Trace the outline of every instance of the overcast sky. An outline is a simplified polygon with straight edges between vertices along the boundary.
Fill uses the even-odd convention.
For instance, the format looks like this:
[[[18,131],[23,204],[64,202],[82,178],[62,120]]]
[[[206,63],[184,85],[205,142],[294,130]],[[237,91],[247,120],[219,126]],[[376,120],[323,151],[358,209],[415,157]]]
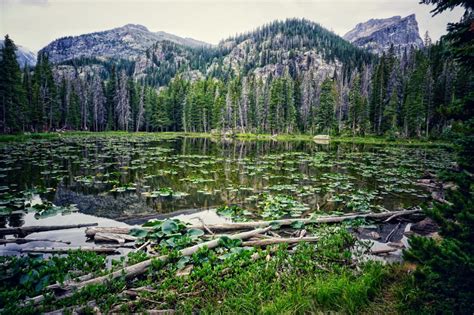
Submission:
[[[415,13],[419,24],[421,37],[427,29],[434,41],[446,32],[446,26],[448,22],[458,21],[462,14],[460,9],[432,18],[430,12],[431,6],[417,4],[419,0],[219,0],[101,0],[0,0],[0,36],[7,34],[19,45],[25,46],[35,52],[57,38],[69,35],[76,35],[109,29],[131,23],[144,25],[152,31],[164,31],[185,37],[190,37],[210,43],[216,44],[222,39],[234,34],[248,31],[273,20],[295,17],[309,19],[318,23],[342,36],[358,23],[373,18],[384,18],[396,15],[404,16]]]

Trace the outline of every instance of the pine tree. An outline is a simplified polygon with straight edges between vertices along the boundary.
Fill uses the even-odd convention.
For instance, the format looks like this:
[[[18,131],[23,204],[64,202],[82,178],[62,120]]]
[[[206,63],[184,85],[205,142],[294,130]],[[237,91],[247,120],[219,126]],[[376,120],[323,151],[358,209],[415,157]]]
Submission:
[[[0,61],[0,128],[4,133],[9,132],[16,132],[21,131],[24,127],[24,123],[25,119],[27,102],[25,92],[22,83],[21,71],[15,56],[16,47],[13,41],[6,34],[4,42],[4,46],[1,50]]]
[[[317,109],[315,118],[317,131],[327,134],[330,134],[333,129],[334,125],[334,110],[336,105],[337,97],[337,92],[336,88],[335,83],[332,79],[328,77],[322,82],[321,89],[319,105]]]
[[[56,83],[53,77],[53,72],[47,56],[44,54],[39,54],[33,77],[33,112],[34,130],[38,131],[39,130],[45,131],[60,127],[59,124],[61,113],[59,103]]]

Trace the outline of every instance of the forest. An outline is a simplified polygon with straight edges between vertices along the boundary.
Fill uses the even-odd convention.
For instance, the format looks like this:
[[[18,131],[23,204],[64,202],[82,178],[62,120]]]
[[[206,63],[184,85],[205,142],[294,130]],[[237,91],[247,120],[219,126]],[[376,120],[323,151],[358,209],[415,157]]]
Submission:
[[[105,76],[84,73],[70,78],[59,70],[59,66],[51,64],[46,53],[39,53],[37,66],[33,69],[18,65],[15,58],[15,44],[7,35],[2,53],[0,90],[2,95],[1,129],[3,133],[38,132],[61,130],[105,131],[175,131],[196,132],[229,131],[233,133],[365,135],[376,135],[397,138],[448,138],[453,123],[463,114],[461,108],[472,90],[472,74],[456,64],[448,41],[443,39],[433,44],[426,33],[424,48],[396,53],[393,47],[386,54],[376,57],[355,48],[343,40],[322,29],[313,37],[302,37],[301,41],[277,43],[272,48],[257,46],[252,48],[262,60],[245,60],[244,66],[232,71],[222,69],[223,48],[209,48],[198,51],[165,43],[165,48],[175,53],[185,51],[193,63],[174,66],[173,59],[168,63],[155,60],[152,47],[148,53],[160,66],[138,79],[133,77],[133,61],[101,61],[108,70]],[[320,41],[326,42],[324,51],[326,60],[337,58],[344,63],[326,77],[318,78],[310,71],[298,71],[297,54],[291,53],[295,47],[322,47]],[[287,35],[312,33],[301,28],[305,21],[290,20],[285,23],[276,22],[254,32],[230,39],[238,42],[250,37],[258,43],[272,34],[282,32]],[[282,62],[281,51],[289,49],[288,61],[290,65],[279,75],[258,76],[252,70],[259,66]],[[205,75],[189,78],[189,70],[209,67],[213,69]],[[98,62],[93,60],[79,60],[64,63],[78,67]],[[332,35],[331,40],[325,38],[326,33]]]

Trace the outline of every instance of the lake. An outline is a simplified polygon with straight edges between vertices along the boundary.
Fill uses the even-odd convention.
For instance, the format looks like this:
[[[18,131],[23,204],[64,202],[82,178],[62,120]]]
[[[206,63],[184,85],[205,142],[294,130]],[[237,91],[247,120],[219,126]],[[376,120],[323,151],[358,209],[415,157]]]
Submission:
[[[340,143],[320,144],[309,141],[250,141],[231,139],[196,138],[155,134],[143,135],[98,135],[66,136],[51,140],[29,140],[25,142],[4,144],[1,148],[0,169],[0,226],[38,225],[41,220],[55,218],[53,222],[61,222],[65,216],[75,213],[129,223],[140,223],[154,217],[158,218],[228,205],[237,205],[244,210],[239,215],[241,220],[270,219],[285,217],[307,217],[312,214],[383,211],[413,207],[426,201],[430,193],[414,183],[428,172],[433,173],[452,165],[453,156],[448,150],[440,148],[385,146]]]

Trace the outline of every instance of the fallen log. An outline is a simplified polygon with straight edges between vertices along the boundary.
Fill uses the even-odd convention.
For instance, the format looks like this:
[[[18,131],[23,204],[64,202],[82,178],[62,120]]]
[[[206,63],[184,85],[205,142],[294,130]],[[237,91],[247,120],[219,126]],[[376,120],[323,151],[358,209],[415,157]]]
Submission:
[[[21,249],[21,252],[28,253],[67,253],[70,251],[97,252],[95,253],[104,254],[112,254],[117,253],[117,249],[113,248],[99,247],[56,247],[58,248],[50,247],[34,247],[36,248],[31,248]]]
[[[93,273],[89,273],[78,277],[75,281],[71,279],[66,281],[62,284],[61,284],[58,282],[47,286],[46,289],[51,290],[61,289],[64,286],[70,283],[74,283],[78,281],[85,281],[93,278],[94,276],[94,274]]]
[[[163,255],[161,256],[154,256],[149,259],[133,265],[122,268],[107,275],[74,283],[68,283],[67,286],[63,287],[63,291],[68,291],[74,289],[80,289],[88,285],[97,284],[101,284],[119,277],[123,276],[127,279],[133,278],[146,272],[146,271],[151,265],[153,260],[160,260],[165,262],[169,259],[168,255]],[[190,256],[205,246],[210,249],[217,247],[219,244],[219,239],[215,239],[186,248],[180,251],[181,255],[186,256]],[[256,235],[264,233],[268,231],[270,227],[254,230],[240,233],[229,236],[232,239],[239,239],[243,240],[248,239]],[[45,300],[44,294],[24,300],[26,305],[30,303],[38,304]],[[64,296],[68,296],[66,293]]]
[[[86,224],[65,225],[49,226],[36,226],[16,227],[0,228],[0,235],[11,235],[15,234],[20,235],[27,235],[33,233],[49,231],[57,230],[70,229],[97,226],[97,223],[88,223]]]
[[[207,224],[206,227],[214,232],[245,230],[266,227],[273,225],[288,226],[296,222],[301,222],[307,224],[339,223],[345,220],[358,219],[356,218],[376,219],[381,220],[389,218],[393,219],[393,218],[422,212],[422,209],[413,209],[411,210],[405,210],[377,213],[359,213],[340,216],[324,216],[315,218],[288,219],[269,221],[255,221],[230,223],[214,224]],[[110,227],[95,227],[86,229],[86,235],[93,238],[96,233],[104,232],[108,233],[127,234],[134,228],[130,227],[122,227],[118,228]],[[207,230],[202,224],[195,224],[188,227]]]
[[[102,233],[123,234],[127,234],[131,231],[132,227],[90,227],[85,230],[86,237],[94,238],[97,233]]]
[[[242,243],[243,246],[265,246],[269,245],[285,243],[288,244],[292,244],[300,242],[315,242],[319,240],[319,238],[315,237],[304,237],[302,238],[274,238],[257,240],[251,241],[247,241]]]
[[[339,216],[328,216],[315,218],[295,219],[288,219],[269,221],[262,221],[230,223],[226,223],[214,225],[207,225],[210,230],[217,231],[223,231],[242,230],[266,227],[272,225],[288,226],[296,222],[301,222],[305,224],[339,223],[345,220],[357,219],[358,218],[375,219],[382,220],[394,216],[394,215],[399,216],[410,215],[416,213],[420,213],[421,209],[414,209],[412,210],[405,210],[388,212],[376,213],[355,214]],[[202,228],[202,225],[194,225],[189,228]]]
[[[0,245],[12,243],[19,244],[23,244],[31,242],[54,242],[58,243],[71,244],[71,242],[70,241],[66,241],[47,239],[34,239],[18,238],[14,238],[12,239],[1,239],[0,241]]]
[[[137,238],[133,236],[126,234],[111,233],[107,233],[99,232],[94,235],[94,239],[95,241],[104,242],[116,242],[120,244],[124,244],[126,242],[135,241]]]

